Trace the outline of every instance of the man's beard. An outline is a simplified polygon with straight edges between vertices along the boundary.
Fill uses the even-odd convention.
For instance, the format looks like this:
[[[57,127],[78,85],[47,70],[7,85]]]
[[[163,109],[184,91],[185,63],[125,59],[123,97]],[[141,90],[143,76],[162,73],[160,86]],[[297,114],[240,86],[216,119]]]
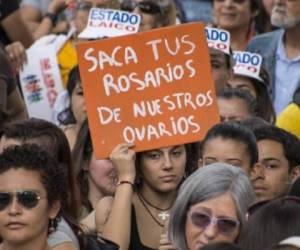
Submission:
[[[286,8],[284,7],[280,7],[275,5],[272,10],[271,18],[271,22],[274,26],[282,28],[291,28],[295,26],[300,23],[300,14],[298,17],[294,17],[288,16],[288,13]]]

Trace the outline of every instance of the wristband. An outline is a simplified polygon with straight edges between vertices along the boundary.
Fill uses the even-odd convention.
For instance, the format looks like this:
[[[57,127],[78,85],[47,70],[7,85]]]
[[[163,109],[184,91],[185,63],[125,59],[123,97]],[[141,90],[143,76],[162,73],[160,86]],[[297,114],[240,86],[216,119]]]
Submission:
[[[124,180],[122,181],[118,181],[116,185],[117,187],[123,184],[128,184],[132,186],[133,187],[134,187],[134,183],[133,183],[129,181]]]
[[[51,21],[53,25],[54,26],[55,26],[57,21],[58,17],[57,15],[49,12],[47,12],[44,16],[44,18],[49,18]]]

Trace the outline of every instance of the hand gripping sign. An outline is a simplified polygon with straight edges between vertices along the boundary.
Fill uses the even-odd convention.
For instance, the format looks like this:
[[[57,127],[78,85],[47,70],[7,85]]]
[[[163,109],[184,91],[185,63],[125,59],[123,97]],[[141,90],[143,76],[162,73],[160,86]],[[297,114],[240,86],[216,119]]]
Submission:
[[[205,27],[206,36],[208,45],[209,48],[213,48],[218,50],[229,55],[230,55],[230,34],[228,31],[220,29],[215,28]]]
[[[259,75],[262,63],[262,56],[258,54],[244,51],[234,51],[233,53],[233,57],[236,62],[236,63],[233,70],[234,70],[234,74],[239,75],[240,75],[256,79],[262,82],[263,82]]]
[[[201,140],[209,128],[219,121],[218,109],[216,103],[214,86],[210,71],[208,48],[206,43],[203,23],[192,23],[154,30],[131,35],[78,44],[79,65],[87,111],[94,149],[97,158],[107,157],[113,148],[121,142],[135,143],[135,151],[140,151],[192,142]]]
[[[140,15],[123,11],[108,9],[92,8],[90,11],[87,26],[79,35],[78,38],[90,39],[94,39],[106,37],[112,37],[126,35],[136,33],[138,32],[140,21]]]

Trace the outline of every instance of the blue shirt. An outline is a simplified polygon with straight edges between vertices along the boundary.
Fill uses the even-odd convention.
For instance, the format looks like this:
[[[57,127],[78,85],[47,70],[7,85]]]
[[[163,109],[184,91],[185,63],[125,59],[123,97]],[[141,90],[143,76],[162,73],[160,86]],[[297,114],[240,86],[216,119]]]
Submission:
[[[276,52],[276,58],[275,81],[275,92],[274,107],[277,115],[292,101],[292,97],[300,82],[300,53],[296,58],[290,59],[287,57],[283,42],[283,33],[281,37],[278,41],[278,44]]]

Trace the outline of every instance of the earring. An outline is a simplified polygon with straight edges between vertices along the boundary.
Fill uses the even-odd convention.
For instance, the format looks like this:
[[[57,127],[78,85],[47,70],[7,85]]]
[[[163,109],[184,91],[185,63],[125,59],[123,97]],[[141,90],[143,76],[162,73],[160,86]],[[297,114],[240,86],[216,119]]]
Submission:
[[[55,230],[55,219],[50,219],[49,224],[49,230],[48,228],[49,234],[50,234],[54,232]]]

